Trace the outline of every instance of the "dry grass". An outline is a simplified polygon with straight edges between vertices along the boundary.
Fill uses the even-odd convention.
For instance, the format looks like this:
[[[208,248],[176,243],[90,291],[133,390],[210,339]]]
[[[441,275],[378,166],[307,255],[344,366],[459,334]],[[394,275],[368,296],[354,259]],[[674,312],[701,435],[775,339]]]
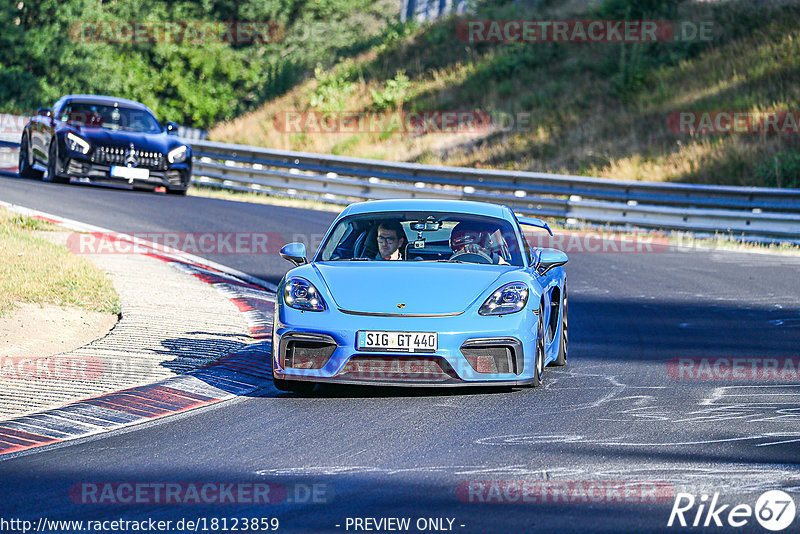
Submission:
[[[101,271],[85,258],[71,254],[66,247],[55,244],[36,234],[40,232],[57,230],[55,226],[37,219],[21,216],[0,208],[0,317],[13,310],[16,303],[48,303],[63,306],[73,306],[89,310],[113,313],[120,312],[119,298],[111,283]]]
[[[728,110],[755,111],[800,109],[800,29],[791,19],[798,13],[754,9],[740,6],[714,12],[716,41],[679,61],[646,67],[642,82],[621,93],[613,76],[615,51],[635,56],[637,49],[609,44],[527,44],[527,48],[510,45],[453,46],[455,20],[417,29],[392,46],[374,49],[340,63],[333,72],[343,83],[335,109],[364,112],[374,109],[373,91],[379,91],[402,69],[412,82],[400,105],[405,112],[424,110],[471,110],[531,114],[533,126],[517,131],[412,134],[395,132],[335,133],[284,133],[275,129],[275,120],[283,111],[309,111],[320,81],[311,79],[250,114],[213,128],[209,135],[215,140],[296,150],[392,160],[489,168],[520,169],[595,176],[621,179],[777,186],[758,172],[759,166],[777,154],[800,151],[797,135],[725,134],[675,134],[668,129],[667,118],[671,112],[687,110]],[[586,2],[552,2],[543,16],[579,18],[590,14]],[[707,2],[683,2],[679,18],[701,21],[712,13]]]

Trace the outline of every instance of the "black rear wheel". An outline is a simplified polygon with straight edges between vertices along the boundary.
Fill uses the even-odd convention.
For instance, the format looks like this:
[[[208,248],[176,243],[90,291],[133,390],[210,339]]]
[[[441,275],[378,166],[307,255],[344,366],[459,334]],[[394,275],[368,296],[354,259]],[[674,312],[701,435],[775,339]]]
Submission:
[[[21,177],[41,179],[43,173],[33,167],[33,155],[29,144],[28,135],[23,134],[20,145],[18,164],[18,172]]]

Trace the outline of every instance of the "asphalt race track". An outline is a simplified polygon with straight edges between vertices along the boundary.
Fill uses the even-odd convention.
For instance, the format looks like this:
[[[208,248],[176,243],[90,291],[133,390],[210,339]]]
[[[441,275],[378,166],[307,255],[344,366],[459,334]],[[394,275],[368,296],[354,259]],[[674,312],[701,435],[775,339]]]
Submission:
[[[736,530],[727,524],[729,510],[738,503],[753,506],[765,490],[782,489],[797,498],[800,488],[800,382],[796,373],[783,379],[753,377],[747,370],[754,361],[797,362],[800,355],[800,257],[673,248],[641,253],[569,252],[570,350],[568,366],[547,369],[544,388],[513,390],[420,390],[326,387],[307,397],[280,393],[270,387],[258,394],[119,432],[0,460],[0,516],[25,519],[108,520],[178,520],[229,521],[210,532],[261,531],[232,524],[232,518],[279,518],[281,532],[397,531],[387,518],[410,518],[410,531],[500,532],[559,531],[692,531],[667,524],[677,493],[690,493],[698,502],[684,514],[688,523],[717,495],[717,506],[730,505],[718,516],[725,526],[720,528],[702,511],[699,524],[709,519],[707,531],[765,531],[754,516]],[[313,239],[323,233],[335,214],[190,197],[182,198],[81,185],[60,185],[1,176],[0,200],[125,232],[277,232],[287,239]],[[237,503],[95,504],[75,495],[75,487],[108,482],[138,484],[174,483],[267,484],[278,502],[253,505],[241,497]],[[276,255],[220,254],[210,259],[276,283],[290,265]],[[742,364],[743,377],[722,376],[719,365],[714,378],[689,379],[679,374],[678,357],[712,366],[722,358]],[[785,531],[800,531],[800,518]]]

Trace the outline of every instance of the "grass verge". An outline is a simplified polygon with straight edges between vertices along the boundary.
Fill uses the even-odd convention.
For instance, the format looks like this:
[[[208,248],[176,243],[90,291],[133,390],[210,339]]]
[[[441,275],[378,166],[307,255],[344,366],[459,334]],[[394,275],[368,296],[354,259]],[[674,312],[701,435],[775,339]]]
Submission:
[[[84,309],[119,314],[120,310],[119,296],[103,272],[85,258],[70,253],[66,247],[50,242],[39,234],[49,231],[60,231],[55,225],[30,217],[22,216],[0,208],[0,317],[14,310],[16,303],[24,302],[43,304],[48,303],[63,306],[73,306]]]

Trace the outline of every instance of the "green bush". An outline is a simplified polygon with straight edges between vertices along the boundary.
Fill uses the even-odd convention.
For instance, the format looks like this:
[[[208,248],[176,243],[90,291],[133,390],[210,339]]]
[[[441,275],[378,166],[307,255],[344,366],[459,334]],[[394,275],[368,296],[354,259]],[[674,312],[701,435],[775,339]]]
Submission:
[[[393,79],[387,80],[384,89],[378,91],[371,89],[373,104],[373,109],[380,111],[400,109],[410,86],[410,81],[404,71],[398,71]]]
[[[767,158],[758,165],[756,172],[758,183],[762,184],[767,187],[800,188],[800,152],[794,151],[784,151]]]
[[[596,10],[596,14],[598,18],[602,18],[616,20],[629,19],[627,20],[644,19],[670,18],[675,16],[678,7],[681,2],[680,0],[605,0]]]
[[[294,0],[175,0],[168,3],[154,0],[140,0],[136,2],[99,2],[95,0],[38,0],[21,2],[0,2],[0,112],[24,113],[42,106],[50,106],[62,95],[72,93],[107,94],[141,101],[154,109],[160,118],[205,129],[222,120],[232,119],[285,92],[312,73],[315,65],[320,64],[324,70],[340,57],[371,44],[376,35],[365,35],[365,24],[378,34],[396,21],[397,13],[389,9],[390,0],[321,0],[313,2]],[[93,21],[269,21],[281,23],[285,28],[285,36],[280,43],[134,43],[87,42],[69,31],[77,24]],[[335,105],[332,88],[319,97],[328,105]]]
[[[325,71],[321,66],[317,66],[315,70],[315,76],[317,80],[317,86],[310,96],[309,101],[310,106],[317,110],[325,112],[339,111],[343,110],[346,101],[355,88],[355,85],[348,78],[352,75],[352,71],[347,65],[343,65],[342,68],[329,71]]]

